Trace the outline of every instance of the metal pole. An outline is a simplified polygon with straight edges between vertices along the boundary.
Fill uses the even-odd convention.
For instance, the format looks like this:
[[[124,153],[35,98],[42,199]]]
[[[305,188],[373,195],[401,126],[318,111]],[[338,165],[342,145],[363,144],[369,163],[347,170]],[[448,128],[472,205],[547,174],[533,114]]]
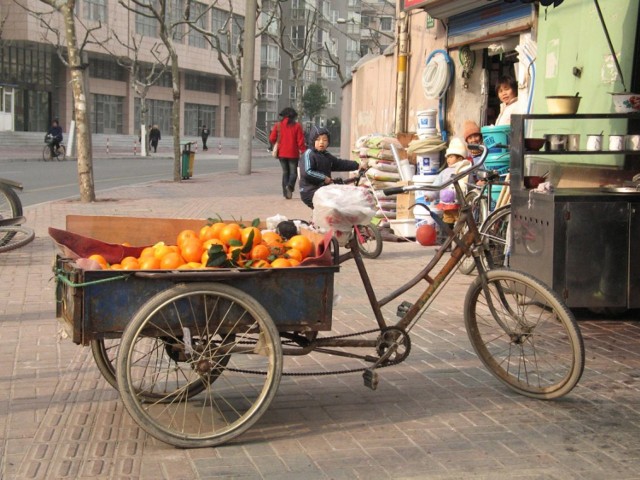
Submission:
[[[242,85],[240,111],[240,129],[238,167],[238,173],[241,175],[251,175],[251,148],[254,125],[253,117],[254,105],[254,75],[256,12],[256,0],[246,0],[246,6],[244,28],[244,50],[242,62]]]
[[[408,17],[405,12],[401,12],[399,23],[397,66],[397,80],[396,101],[395,124],[395,133],[402,133],[406,131],[407,101],[406,87],[407,79],[408,49]]]
[[[618,72],[620,76],[620,80],[624,89],[624,92],[627,92],[627,89],[624,80],[622,71],[613,46],[610,37],[598,0],[594,0],[595,6],[606,37],[607,42]]]

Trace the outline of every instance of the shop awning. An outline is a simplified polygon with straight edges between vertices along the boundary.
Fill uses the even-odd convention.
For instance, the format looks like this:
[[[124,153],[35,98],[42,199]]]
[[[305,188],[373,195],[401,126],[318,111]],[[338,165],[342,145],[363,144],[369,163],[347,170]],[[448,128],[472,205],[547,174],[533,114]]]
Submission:
[[[438,19],[444,19],[470,11],[490,4],[505,3],[520,3],[525,4],[538,3],[543,6],[558,6],[565,0],[401,0],[401,9],[405,11],[411,10],[419,8],[424,10],[432,17]]]

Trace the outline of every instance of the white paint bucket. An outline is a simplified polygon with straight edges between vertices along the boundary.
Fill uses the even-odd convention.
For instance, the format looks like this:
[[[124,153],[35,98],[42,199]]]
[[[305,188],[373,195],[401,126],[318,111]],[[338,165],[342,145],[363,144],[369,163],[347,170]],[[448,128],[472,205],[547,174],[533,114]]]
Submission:
[[[416,156],[416,173],[421,176],[428,175],[436,174],[438,172],[440,165],[440,156],[439,152],[435,152],[428,155],[424,154]]]
[[[428,129],[432,131],[436,129],[436,124],[437,110],[433,109],[421,111],[417,112],[417,134],[428,133],[424,131]]]

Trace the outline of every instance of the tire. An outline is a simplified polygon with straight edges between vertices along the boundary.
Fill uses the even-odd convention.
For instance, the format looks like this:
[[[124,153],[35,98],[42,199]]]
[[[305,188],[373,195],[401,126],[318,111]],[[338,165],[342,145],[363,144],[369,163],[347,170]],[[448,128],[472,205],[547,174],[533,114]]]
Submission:
[[[0,183],[0,219],[16,218],[23,215],[22,205],[18,195],[10,186]]]
[[[53,159],[51,154],[51,150],[49,146],[47,145],[45,145],[42,156],[44,161],[52,161]]]
[[[5,252],[19,248],[31,242],[35,237],[35,231],[29,228],[21,226],[7,226],[3,227],[0,227],[0,252]]]
[[[116,377],[119,391],[126,409],[138,425],[158,440],[183,448],[216,446],[237,437],[251,427],[267,410],[276,393],[282,374],[282,349],[278,332],[268,313],[254,298],[238,289],[224,284],[210,283],[179,284],[154,296],[141,307],[124,331],[117,360]],[[149,401],[147,395],[141,393],[151,391],[164,394],[161,400]],[[195,396],[189,391],[193,385],[205,387]],[[164,347],[160,352],[158,339],[163,341]]]
[[[102,375],[109,384],[117,390],[118,388],[116,374],[115,375],[117,357],[121,341],[120,337],[113,339],[96,339],[91,341],[91,348],[94,359],[98,368]],[[160,392],[141,390],[139,395],[149,401],[155,401],[169,399],[165,392]],[[198,394],[204,390],[205,386],[205,382],[199,381],[190,385],[188,391],[190,397]],[[155,338],[156,344],[151,349],[160,352],[167,352],[167,347],[165,342],[161,339]]]
[[[65,146],[61,144],[58,148],[57,152],[58,152],[56,159],[56,160],[61,161],[65,161],[66,157],[66,148]]]
[[[383,248],[383,244],[382,235],[379,229],[375,225],[369,224],[367,225],[357,225],[355,228],[359,230],[358,241],[358,247],[363,257],[374,259],[378,257],[381,253]]]
[[[537,280],[524,273],[508,269],[497,269],[486,272],[486,285],[483,285],[483,275],[478,276],[470,286],[465,299],[464,308],[465,326],[474,349],[483,363],[495,377],[518,393],[537,399],[554,399],[569,393],[578,382],[583,372],[585,355],[582,337],[572,314],[555,293]]]
[[[505,205],[500,207],[490,214],[481,227],[480,231],[485,247],[490,253],[493,263],[493,268],[503,267],[507,267],[507,238],[510,225],[511,213],[511,205]],[[486,268],[489,268],[485,258],[483,255],[482,260]]]

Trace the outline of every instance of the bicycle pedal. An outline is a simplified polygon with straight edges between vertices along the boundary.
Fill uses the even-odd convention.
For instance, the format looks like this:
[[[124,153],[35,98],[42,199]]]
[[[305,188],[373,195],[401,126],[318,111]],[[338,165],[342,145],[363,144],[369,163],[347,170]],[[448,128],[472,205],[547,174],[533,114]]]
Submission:
[[[364,385],[372,390],[376,390],[379,382],[378,376],[376,371],[371,369],[366,369],[363,374]]]
[[[404,317],[409,310],[413,305],[412,303],[407,301],[403,301],[399,306],[398,304],[396,315],[399,317]]]

